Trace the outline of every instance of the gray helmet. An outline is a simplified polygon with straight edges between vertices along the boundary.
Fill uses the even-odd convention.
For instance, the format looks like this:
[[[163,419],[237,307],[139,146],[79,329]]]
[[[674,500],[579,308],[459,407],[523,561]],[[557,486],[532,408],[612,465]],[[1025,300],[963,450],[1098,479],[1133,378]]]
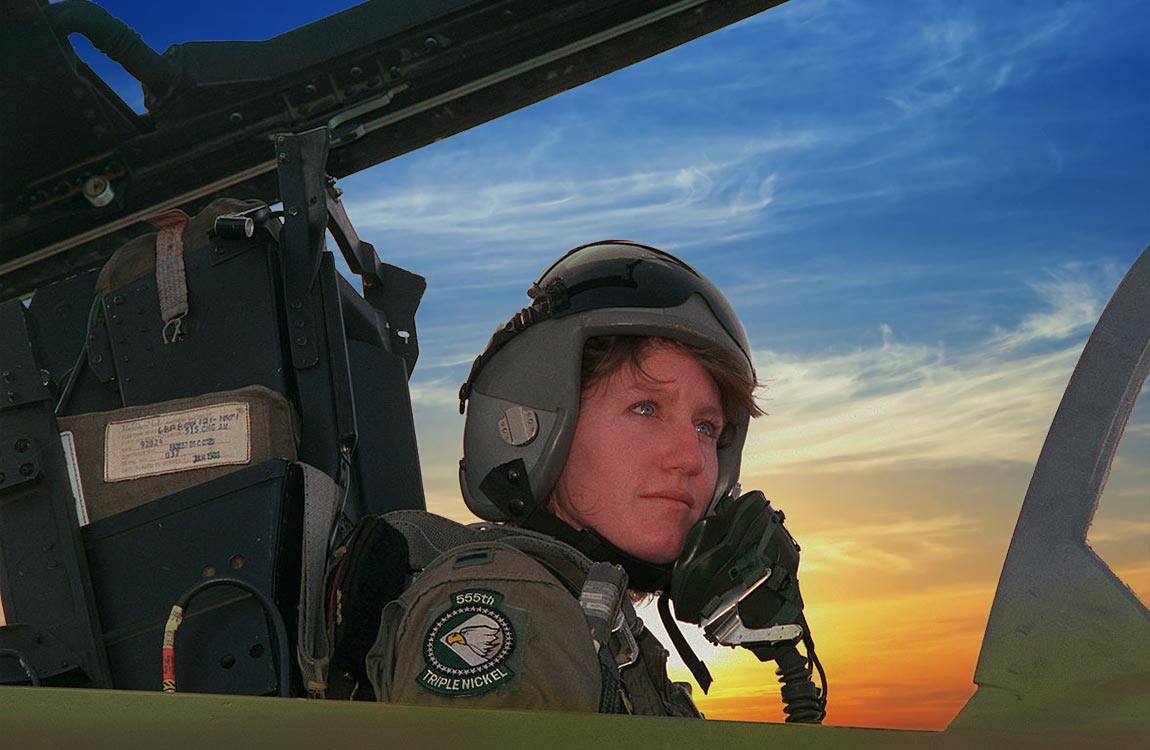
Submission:
[[[589,338],[610,335],[654,336],[731,351],[752,380],[754,372],[746,335],[734,311],[715,285],[689,266],[661,250],[628,241],[605,241],[574,248],[550,267],[527,293],[534,301],[494,334],[460,391],[460,410],[467,404],[460,482],[467,506],[475,515],[490,521],[520,520],[550,493],[565,464],[574,435],[581,396],[580,377],[584,344]],[[712,505],[731,491],[737,480],[750,415],[744,414],[728,423],[718,450],[718,477]]]

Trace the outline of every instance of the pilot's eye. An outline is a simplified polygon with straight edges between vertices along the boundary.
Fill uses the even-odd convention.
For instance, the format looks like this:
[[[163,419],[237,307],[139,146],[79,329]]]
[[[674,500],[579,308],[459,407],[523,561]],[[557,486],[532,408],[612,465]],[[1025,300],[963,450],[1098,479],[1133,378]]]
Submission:
[[[697,431],[701,434],[713,439],[717,438],[721,431],[721,428],[715,422],[708,420],[704,420],[699,422],[696,426]]]
[[[648,417],[652,417],[655,413],[655,404],[649,401],[644,401],[635,404],[630,407],[630,411],[641,416]]]

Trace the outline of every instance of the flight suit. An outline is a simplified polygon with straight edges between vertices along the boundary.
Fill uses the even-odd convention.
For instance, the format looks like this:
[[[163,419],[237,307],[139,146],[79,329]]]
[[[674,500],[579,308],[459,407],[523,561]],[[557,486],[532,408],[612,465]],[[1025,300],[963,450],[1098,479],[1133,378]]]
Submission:
[[[385,607],[377,640],[366,657],[366,668],[378,700],[436,706],[630,712],[639,714],[701,717],[685,686],[671,682],[666,673],[667,652],[632,613],[624,624],[632,632],[637,650],[632,664],[616,668],[613,654],[598,654],[574,587],[583,584],[553,559],[542,560],[505,542],[481,542],[452,548],[433,561],[404,593]]]

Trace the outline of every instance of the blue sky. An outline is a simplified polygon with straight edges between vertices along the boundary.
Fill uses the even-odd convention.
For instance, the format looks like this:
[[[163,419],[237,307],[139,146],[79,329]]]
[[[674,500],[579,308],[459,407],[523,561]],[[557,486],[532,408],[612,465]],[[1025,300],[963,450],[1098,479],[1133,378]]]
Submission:
[[[350,218],[386,261],[425,275],[430,284],[418,317],[422,357],[412,381],[430,507],[465,519],[455,479],[462,426],[454,395],[490,332],[526,303],[525,289],[556,255],[577,244],[610,237],[641,240],[683,256],[727,291],[751,338],[770,416],[758,421],[748,443],[743,485],[763,488],[784,507],[804,547],[809,583],[836,607],[856,595],[879,596],[870,574],[878,564],[902,582],[944,581],[976,602],[965,624],[979,633],[1019,504],[1052,416],[1086,337],[1113,288],[1150,238],[1150,8],[1140,2],[796,0],[583,87],[341,181]],[[1131,424],[1092,538],[1112,563],[1134,572],[1140,598],[1150,598],[1150,406],[1143,397]],[[276,3],[263,18],[249,7],[205,0],[188,16],[166,4],[103,2],[160,51],[173,42],[217,38],[265,38],[340,7],[341,3]],[[118,67],[99,65],[130,103],[140,98]],[[922,686],[894,686],[888,696],[917,695]]]

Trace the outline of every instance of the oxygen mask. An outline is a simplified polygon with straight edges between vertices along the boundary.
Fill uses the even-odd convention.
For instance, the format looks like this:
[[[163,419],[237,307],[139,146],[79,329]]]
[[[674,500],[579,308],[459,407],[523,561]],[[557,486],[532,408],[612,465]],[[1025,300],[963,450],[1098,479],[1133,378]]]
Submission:
[[[675,619],[700,626],[708,640],[717,645],[748,648],[761,660],[777,662],[787,722],[820,723],[825,714],[826,682],[804,614],[797,576],[800,548],[784,526],[784,513],[772,507],[762,493],[757,491],[721,502],[716,512],[700,520],[689,532],[683,549],[674,566],[669,587],[659,601],[659,610],[670,637],[705,693],[712,679],[705,665],[696,657],[669,615],[668,599],[675,603]],[[811,666],[819,670],[821,689],[813,686]],[[800,641],[806,650],[805,656],[798,651]]]

